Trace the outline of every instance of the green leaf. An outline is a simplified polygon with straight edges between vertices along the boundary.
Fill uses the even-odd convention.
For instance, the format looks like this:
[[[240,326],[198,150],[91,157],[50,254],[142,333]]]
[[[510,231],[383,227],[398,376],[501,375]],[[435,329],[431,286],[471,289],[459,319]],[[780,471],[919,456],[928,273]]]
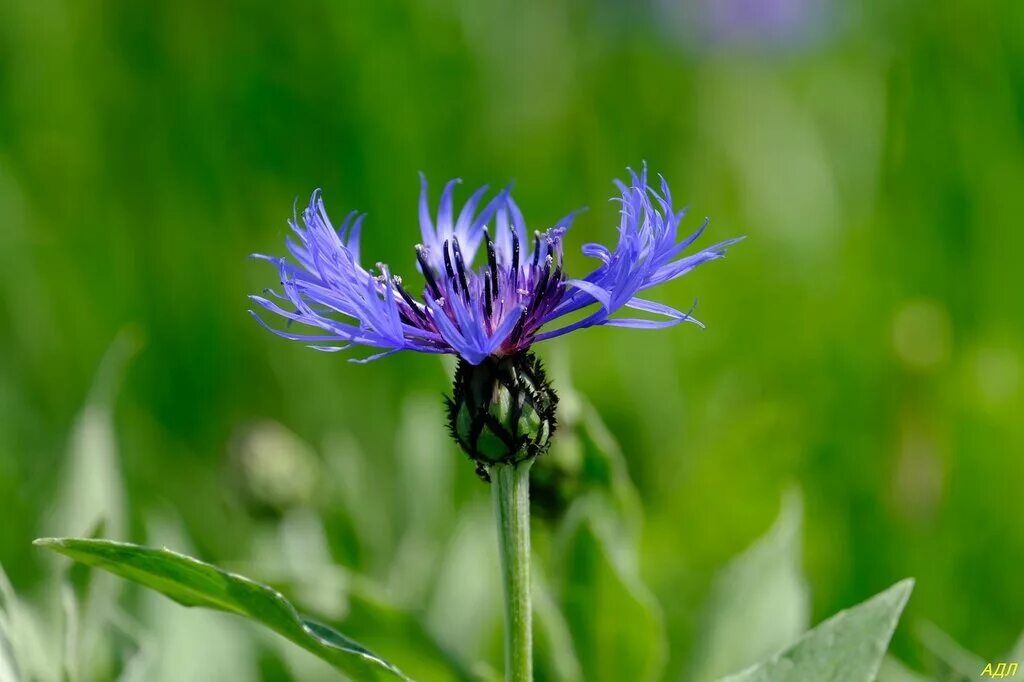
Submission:
[[[395,667],[348,638],[315,622],[301,618],[293,606],[278,592],[244,577],[229,573],[211,565],[166,549],[158,549],[111,541],[68,538],[37,539],[36,544],[65,555],[77,561],[100,568],[160,592],[184,606],[199,606],[236,614],[260,623],[321,658],[356,680],[408,679]]]
[[[12,615],[11,611],[15,597],[2,566],[0,566],[0,682],[16,682],[22,679],[19,669],[13,633]]]
[[[114,405],[121,382],[131,361],[143,344],[140,334],[134,327],[127,327],[118,334],[103,357],[84,405],[76,418],[70,440],[67,458],[62,467],[60,489],[47,529],[54,534],[87,534],[100,523],[106,524],[108,533],[116,538],[122,536],[125,528],[125,496],[114,426]]]
[[[18,668],[14,650],[14,645],[8,632],[9,628],[5,614],[0,611],[0,681],[7,682],[16,682],[22,679]]]
[[[137,680],[187,680],[191,682],[220,682],[224,680],[257,680],[257,656],[253,632],[243,620],[220,614],[201,618],[154,591],[149,590],[140,595],[133,613],[139,618],[134,631],[139,632],[139,658],[131,665],[125,663],[128,675],[137,675]],[[170,514],[153,514],[146,519],[145,526],[147,540],[158,546],[173,546],[185,553],[194,552],[190,539],[177,518]],[[334,671],[326,664],[278,637],[271,635],[274,645],[293,652],[297,658],[309,661],[321,671],[335,677]],[[118,579],[99,570],[92,571],[114,580]]]
[[[927,682],[928,678],[910,669],[895,657],[888,655],[883,660],[876,681],[877,682]]]
[[[6,661],[0,665],[0,671],[5,667],[12,669],[16,674],[8,678],[0,677],[0,682],[11,680],[55,679],[60,675],[59,656],[54,656],[47,647],[51,640],[41,621],[30,605],[22,601],[16,594],[1,565],[0,568],[0,658]]]
[[[869,682],[875,679],[896,625],[913,587],[913,581],[907,578],[858,606],[839,613],[807,633],[792,647],[768,660],[735,675],[725,678],[723,682]]]
[[[1021,633],[1012,649],[1006,658],[1007,661],[1012,662],[1024,663],[1024,633]]]
[[[106,673],[116,655],[108,626],[117,608],[116,602],[120,592],[120,584],[114,576],[100,575],[84,564],[74,563],[63,573],[59,587],[62,609],[60,626],[64,640],[63,666],[67,680],[85,680]],[[105,533],[106,523],[100,519],[87,536],[95,540]]]
[[[342,630],[371,648],[387,649],[391,661],[413,678],[442,682],[466,681],[474,678],[470,668],[444,647],[425,626],[414,608],[396,604],[392,585],[381,586],[369,577],[349,572],[332,561],[323,524],[312,510],[292,510],[283,517],[276,528],[259,542],[252,572],[261,576],[271,586],[289,595],[295,605],[321,622]],[[409,562],[424,572],[424,566],[412,557]]]
[[[584,679],[591,682],[632,680],[639,682],[660,678],[666,659],[666,640],[660,610],[648,589],[641,583],[634,567],[629,561],[631,547],[613,548],[608,539],[610,533],[598,531],[604,527],[594,522],[593,509],[577,506],[577,515],[571,511],[563,532],[559,565],[563,568],[561,583],[561,600],[567,623],[572,634]]]
[[[702,625],[692,672],[689,678],[697,682],[712,680],[743,669],[781,650],[796,641],[809,625],[809,596],[801,568],[802,500],[795,490],[785,496],[779,516],[770,530],[729,564],[718,576],[711,590]]]
[[[341,623],[347,631],[357,635],[371,646],[388,644],[391,658],[416,679],[444,682],[468,682],[478,677],[455,654],[442,646],[417,617],[386,602],[364,581],[356,580],[349,594],[348,611]]]
[[[533,567],[533,589],[535,656],[535,674],[538,681],[579,682],[583,679],[581,668],[573,647],[571,634],[564,617],[552,596],[541,566],[535,563]]]
[[[977,679],[985,667],[986,661],[964,648],[949,635],[933,623],[925,621],[918,624],[916,629],[918,638],[924,647],[926,667],[935,679],[940,679],[946,682],[966,682]]]
[[[131,362],[142,346],[142,333],[133,326],[122,328],[110,344],[97,369],[89,392],[76,418],[69,440],[67,455],[61,467],[59,491],[45,523],[46,533],[55,535],[82,534],[95,538],[104,535],[116,538],[123,536],[126,524],[125,492],[114,422],[114,409],[120,388]],[[88,567],[74,563],[68,570],[55,573],[49,589],[60,595],[60,611],[43,611],[44,641],[59,637],[63,641],[62,656],[57,657],[47,648],[46,657],[60,664],[62,677],[68,682],[112,677],[121,658],[121,640],[113,639],[109,626],[123,584],[111,575],[94,575]]]

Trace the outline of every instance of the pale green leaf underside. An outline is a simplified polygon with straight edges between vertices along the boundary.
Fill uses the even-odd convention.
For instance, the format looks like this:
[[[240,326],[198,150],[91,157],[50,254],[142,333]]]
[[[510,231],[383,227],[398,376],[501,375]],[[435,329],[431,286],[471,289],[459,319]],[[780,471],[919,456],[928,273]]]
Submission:
[[[765,662],[723,680],[723,682],[870,682],[875,679],[892,634],[913,587],[913,581],[907,578],[858,606],[839,613],[807,633],[790,648]]]
[[[285,598],[273,589],[192,558],[166,549],[159,549],[112,541],[69,538],[46,538],[35,541],[37,545],[45,547],[82,563],[100,568],[157,591],[185,606],[197,606],[233,613],[258,622],[319,657],[355,680],[408,680],[398,669],[355,642],[327,627],[302,618]]]
[[[715,580],[705,613],[690,680],[704,682],[741,670],[791,645],[806,631],[809,625],[809,598],[801,567],[802,502],[799,493],[793,490],[784,497],[781,513],[771,529],[754,544],[730,562]]]

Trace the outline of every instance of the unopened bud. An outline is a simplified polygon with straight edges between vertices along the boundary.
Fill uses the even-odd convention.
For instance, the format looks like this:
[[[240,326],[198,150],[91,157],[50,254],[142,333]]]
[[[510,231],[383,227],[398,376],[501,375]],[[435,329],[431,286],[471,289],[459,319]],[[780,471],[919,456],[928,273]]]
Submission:
[[[499,463],[514,464],[536,457],[547,450],[556,426],[555,413],[557,397],[547,380],[541,362],[530,351],[504,357],[490,357],[477,366],[460,359],[453,384],[453,395],[447,399],[449,430],[456,442],[477,465],[477,472],[487,481],[486,467]]]

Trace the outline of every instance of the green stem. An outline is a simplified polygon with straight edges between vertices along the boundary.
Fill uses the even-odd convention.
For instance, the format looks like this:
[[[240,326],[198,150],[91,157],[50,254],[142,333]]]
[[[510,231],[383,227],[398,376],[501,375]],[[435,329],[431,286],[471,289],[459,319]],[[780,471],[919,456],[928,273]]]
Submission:
[[[505,599],[505,654],[506,682],[532,682],[532,616],[530,592],[529,472],[532,458],[518,464],[498,464],[491,467],[492,496],[498,529],[498,540]]]

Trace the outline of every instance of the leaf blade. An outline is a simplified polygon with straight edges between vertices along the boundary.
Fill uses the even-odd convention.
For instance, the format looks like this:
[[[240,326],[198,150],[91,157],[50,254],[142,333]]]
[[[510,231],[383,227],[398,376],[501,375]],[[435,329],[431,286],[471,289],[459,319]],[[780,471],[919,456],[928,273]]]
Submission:
[[[724,678],[721,682],[806,682],[810,681],[847,682],[871,682],[876,677],[890,639],[913,587],[913,579],[905,579],[857,606],[840,612],[807,633],[791,647],[770,659],[737,674]]]
[[[570,520],[563,533],[560,563],[563,568],[561,579],[561,603],[585,680],[598,682],[627,680],[648,681],[660,678],[667,658],[667,645],[661,611],[653,596],[626,559],[631,558],[631,547],[612,547],[612,534],[598,522],[595,510],[580,506],[578,518]]]
[[[743,669],[791,645],[806,631],[809,625],[809,595],[801,568],[803,504],[799,493],[795,489],[785,495],[780,513],[770,529],[750,546],[730,561],[716,578],[706,605],[691,677],[696,682],[706,682]]]
[[[113,541],[70,538],[43,538],[34,543],[80,562],[94,566],[157,591],[184,606],[209,608],[235,614],[258,622],[326,661],[340,671],[358,680],[408,680],[398,669],[355,642],[323,625],[302,619],[292,605],[279,593],[264,585],[171,550],[153,548]]]
[[[977,678],[986,666],[986,661],[965,648],[935,624],[929,621],[924,621],[916,625],[917,635],[924,649],[926,668],[935,678],[950,682],[969,682]]]

